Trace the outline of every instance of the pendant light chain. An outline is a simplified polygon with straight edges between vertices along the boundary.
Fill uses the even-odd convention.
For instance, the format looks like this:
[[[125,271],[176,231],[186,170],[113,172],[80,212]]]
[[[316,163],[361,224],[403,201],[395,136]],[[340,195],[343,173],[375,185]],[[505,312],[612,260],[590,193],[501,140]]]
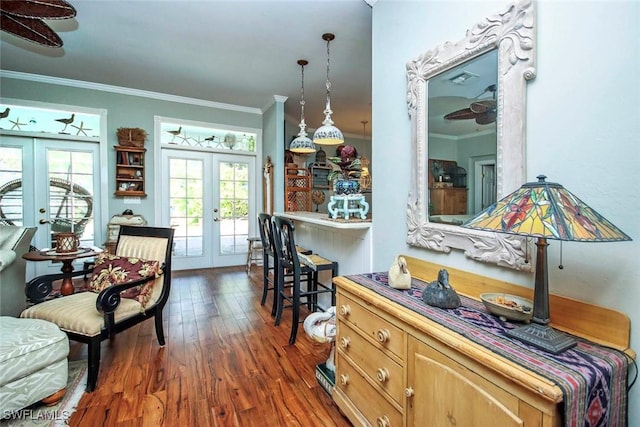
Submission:
[[[327,39],[327,62],[326,73],[327,77],[326,82],[327,106],[327,109],[331,110],[330,109],[330,90],[331,86],[330,77],[330,39]]]
[[[325,145],[339,145],[344,143],[344,137],[341,131],[335,126],[331,116],[334,112],[331,110],[330,95],[331,86],[330,75],[330,42],[336,37],[331,33],[325,33],[321,38],[327,42],[326,53],[327,51],[327,63],[326,94],[326,105],[324,111],[325,117],[321,127],[316,129],[313,140],[316,144]]]
[[[306,127],[304,109],[305,105],[304,92],[304,69],[305,63],[301,63],[301,98],[300,102],[301,108],[301,124],[305,124],[305,129]]]
[[[306,126],[304,112],[305,101],[304,98],[304,67],[308,64],[307,60],[301,59],[297,61],[301,68],[301,96],[300,100],[301,110],[301,119],[299,125],[300,130],[297,137],[292,141],[289,147],[289,150],[295,153],[302,154],[307,154],[315,152],[316,148],[312,140],[307,137]]]

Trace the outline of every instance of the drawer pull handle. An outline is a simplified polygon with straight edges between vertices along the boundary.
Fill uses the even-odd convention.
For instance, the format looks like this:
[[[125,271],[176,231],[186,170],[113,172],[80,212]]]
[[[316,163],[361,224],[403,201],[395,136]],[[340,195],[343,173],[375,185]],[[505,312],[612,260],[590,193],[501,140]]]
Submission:
[[[346,386],[349,384],[350,379],[348,374],[342,374],[340,377],[340,379],[341,385]]]
[[[381,329],[377,331],[377,340],[381,343],[387,343],[390,337],[390,332],[386,329]]]
[[[348,316],[350,313],[351,315],[351,309],[350,305],[346,304],[344,304],[340,306],[340,314],[343,316]]]
[[[410,387],[406,387],[404,391],[406,397],[409,398],[414,396],[414,389]]]
[[[378,417],[377,420],[377,426],[380,427],[390,427],[391,425],[389,418],[385,415],[384,416]]]
[[[389,371],[385,368],[378,368],[377,371],[377,378],[380,382],[384,383],[385,382],[389,379]]]
[[[350,346],[351,340],[349,337],[342,337],[340,340],[340,344],[343,349],[347,349]]]

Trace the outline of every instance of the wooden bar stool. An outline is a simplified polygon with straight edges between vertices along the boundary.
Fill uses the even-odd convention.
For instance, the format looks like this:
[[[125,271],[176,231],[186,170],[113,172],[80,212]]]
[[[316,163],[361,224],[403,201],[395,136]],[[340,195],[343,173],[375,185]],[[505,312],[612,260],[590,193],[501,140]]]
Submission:
[[[331,278],[338,276],[338,263],[327,259],[319,255],[315,254],[309,255],[298,253],[299,261],[306,266],[313,270],[312,284],[316,290],[318,285],[323,286],[319,281],[319,273],[323,271],[331,271]],[[313,294],[312,303],[311,305],[307,304],[311,311],[312,306],[318,308],[317,294]],[[331,306],[335,306],[335,291],[331,295]],[[329,307],[322,308],[322,311],[326,311]],[[335,287],[331,284],[332,289]]]
[[[266,213],[260,213],[258,216],[258,222],[263,253],[262,257],[263,261],[263,290],[261,300],[261,305],[265,304],[269,291],[273,291],[273,302],[271,316],[274,317],[276,313],[277,301],[277,286],[279,269],[277,267],[278,259],[275,255],[276,252],[274,244],[272,224],[272,216]],[[291,286],[292,280],[292,273],[285,269],[284,272],[284,287],[287,288]],[[312,251],[306,249],[296,245],[296,251],[308,255],[312,254]]]
[[[292,323],[289,344],[295,344],[299,324],[300,304],[305,303],[311,312],[321,309],[318,303],[318,295],[325,294],[331,294],[332,305],[335,305],[335,286],[333,282],[328,286],[318,281],[318,271],[332,270],[332,276],[337,275],[337,263],[316,255],[305,255],[297,253],[294,238],[294,225],[288,218],[273,216],[272,221],[273,240],[278,261],[276,268],[278,268],[276,298],[277,302],[275,324],[279,325],[284,308],[292,308]],[[285,291],[284,271],[288,271],[292,274],[291,293]],[[305,258],[307,265],[300,262],[301,256]],[[306,290],[302,289],[302,281],[306,281]]]
[[[260,237],[247,237],[248,244],[247,261],[246,263],[247,267],[247,274],[249,274],[252,263],[253,264],[259,265],[258,261],[262,261],[264,264],[263,249],[261,239]]]

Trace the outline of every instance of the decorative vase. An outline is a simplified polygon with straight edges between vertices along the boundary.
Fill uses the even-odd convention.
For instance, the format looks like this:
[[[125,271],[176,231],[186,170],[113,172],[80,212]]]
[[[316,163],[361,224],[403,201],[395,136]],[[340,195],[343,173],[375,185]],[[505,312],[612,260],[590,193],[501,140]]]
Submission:
[[[334,181],[334,193],[337,195],[345,195],[356,194],[360,193],[360,184],[359,180],[339,179]]]

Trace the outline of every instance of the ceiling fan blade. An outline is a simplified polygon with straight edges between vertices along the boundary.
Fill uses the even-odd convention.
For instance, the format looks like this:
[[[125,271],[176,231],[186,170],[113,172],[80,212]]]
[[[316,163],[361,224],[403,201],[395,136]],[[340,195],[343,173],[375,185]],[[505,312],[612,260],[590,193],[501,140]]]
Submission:
[[[471,111],[475,113],[480,114],[496,109],[496,102],[492,100],[484,100],[486,101],[481,101],[473,102],[469,107]]]
[[[480,114],[476,116],[475,120],[477,124],[479,124],[483,125],[492,123],[496,121],[496,114],[493,112],[489,112],[485,114]]]
[[[446,114],[444,117],[445,120],[457,120],[472,119],[476,117],[476,115],[470,108],[467,108],[459,110]]]
[[[24,18],[53,19],[64,19],[76,17],[76,11],[74,7],[65,0],[14,0],[12,1],[4,1],[0,2],[0,12]]]
[[[2,30],[29,41],[37,43],[45,46],[54,47],[60,47],[64,44],[61,39],[49,26],[39,19],[31,19],[14,16],[3,13],[0,17],[0,24]]]

